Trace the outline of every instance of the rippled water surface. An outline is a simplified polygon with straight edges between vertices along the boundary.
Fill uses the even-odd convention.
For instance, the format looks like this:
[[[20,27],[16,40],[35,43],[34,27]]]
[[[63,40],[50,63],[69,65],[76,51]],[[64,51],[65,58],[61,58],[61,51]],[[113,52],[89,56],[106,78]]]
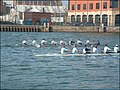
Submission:
[[[97,33],[48,33],[38,32],[40,33],[34,32],[2,32],[1,35],[1,88],[4,89],[105,89],[103,90],[109,89],[118,90],[119,88],[119,56],[97,56],[75,57],[72,56],[68,57],[35,57],[36,54],[55,53],[59,53],[60,51],[60,46],[50,46],[38,48],[31,46],[26,47],[22,46],[21,45],[22,40],[26,39],[30,44],[33,39],[36,39],[39,44],[44,37],[50,44],[50,42],[53,38],[57,41],[60,41],[61,38],[65,38],[64,39],[67,43],[69,39],[72,38],[76,41],[79,37],[84,42],[89,38],[96,41],[99,39],[102,45],[106,43],[113,49],[114,44],[119,44],[119,34],[115,33],[114,34],[108,33],[101,34]],[[103,46],[99,46],[99,50],[103,49]],[[78,48],[82,51],[82,46]],[[70,49],[72,48],[70,47],[65,47]]]

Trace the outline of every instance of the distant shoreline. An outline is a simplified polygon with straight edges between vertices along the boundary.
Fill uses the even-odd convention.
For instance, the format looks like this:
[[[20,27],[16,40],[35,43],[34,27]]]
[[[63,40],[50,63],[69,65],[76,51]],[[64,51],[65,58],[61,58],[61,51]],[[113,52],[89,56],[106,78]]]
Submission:
[[[0,29],[2,33],[3,32],[74,32],[89,33],[107,33],[105,32],[110,33],[120,33],[120,27],[110,27],[106,26],[108,27],[94,26],[59,26],[55,25],[57,26],[52,26],[46,27],[38,25],[1,25]]]

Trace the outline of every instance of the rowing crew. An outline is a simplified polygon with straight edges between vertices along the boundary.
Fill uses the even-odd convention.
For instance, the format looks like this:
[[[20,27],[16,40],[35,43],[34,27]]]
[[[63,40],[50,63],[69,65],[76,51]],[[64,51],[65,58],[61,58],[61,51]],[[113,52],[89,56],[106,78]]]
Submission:
[[[48,42],[44,39],[42,39],[41,44],[42,45],[46,45],[47,43]],[[35,38],[32,42],[32,45],[34,45],[38,44]],[[26,40],[23,40],[22,43],[22,45],[28,45],[28,44]],[[52,43],[56,43],[54,42],[52,41]]]
[[[61,54],[66,54],[67,51],[67,53],[78,54],[76,53],[80,54],[81,53],[78,49],[76,45],[73,47],[72,51],[69,50],[65,48],[64,44],[61,49]],[[120,53],[118,45],[115,46],[113,52],[111,50],[108,46],[107,44],[104,46],[103,53]],[[98,53],[97,46],[98,45],[93,46],[93,48],[92,53],[90,50],[87,46],[86,44],[85,47],[83,49],[83,54],[94,53]]]
[[[70,44],[68,45],[73,45],[77,44],[78,45],[82,45],[83,43],[81,39],[79,39],[75,42],[73,39],[70,39],[68,43]],[[94,44],[100,45],[99,39],[96,43],[93,42],[90,42],[90,40],[88,38],[85,44],[88,45],[94,45]],[[40,44],[41,45],[47,45],[49,43],[44,39],[43,38]],[[59,43],[59,45],[62,45],[60,46],[65,45],[66,45],[66,43],[62,38]],[[57,45],[58,43],[53,39],[50,44],[53,45]],[[22,45],[28,45],[28,42],[25,40],[23,40],[22,43]],[[32,42],[32,45],[34,45],[38,44],[35,38]]]

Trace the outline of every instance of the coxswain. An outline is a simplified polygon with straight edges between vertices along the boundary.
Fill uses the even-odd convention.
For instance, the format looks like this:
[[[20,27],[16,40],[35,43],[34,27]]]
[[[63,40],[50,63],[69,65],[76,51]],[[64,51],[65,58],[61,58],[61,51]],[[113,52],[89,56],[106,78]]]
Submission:
[[[112,50],[107,46],[109,45],[105,44],[104,51],[104,53],[112,53],[108,51]]]
[[[118,45],[117,44],[114,48],[114,52],[116,53],[120,53]]]
[[[72,54],[75,54],[80,53],[77,47],[77,45],[75,45],[72,50]]]
[[[23,45],[27,45],[27,41],[25,40],[23,40],[22,43]]]
[[[90,49],[88,48],[86,44],[85,43],[85,47],[83,49],[83,53],[85,54],[90,53]]]
[[[82,45],[83,42],[79,39],[78,38],[77,43],[78,45]]]
[[[46,45],[47,43],[48,42],[44,39],[42,39],[41,44],[42,45]]]

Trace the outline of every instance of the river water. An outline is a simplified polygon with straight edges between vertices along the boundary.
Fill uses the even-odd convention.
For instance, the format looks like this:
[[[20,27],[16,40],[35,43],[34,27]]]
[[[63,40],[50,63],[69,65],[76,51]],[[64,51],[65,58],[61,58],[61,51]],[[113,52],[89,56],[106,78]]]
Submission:
[[[60,46],[52,46],[42,47],[38,48],[30,46],[26,47],[25,46],[21,46],[21,42],[25,39],[30,43],[31,43],[33,39],[36,39],[39,44],[43,38],[46,39],[49,44],[51,40],[54,39],[57,41],[60,41],[62,37],[67,43],[70,38],[72,38],[76,40],[80,38],[84,42],[88,39],[97,41],[98,40],[103,44],[99,47],[99,50],[102,50],[105,43],[108,43],[109,47],[112,49],[115,44],[119,44],[119,34],[117,33],[111,34],[113,33],[64,33],[60,32],[60,33],[56,32],[56,33],[51,32],[51,33],[45,32],[47,33],[41,32],[1,32],[1,89],[105,89],[103,90],[109,89],[118,90],[119,88],[119,56],[97,56],[75,57],[72,56],[68,57],[35,57],[36,54],[55,53],[59,53],[60,51]],[[79,47],[80,51],[83,47]],[[65,47],[70,49],[72,48],[70,47]]]

